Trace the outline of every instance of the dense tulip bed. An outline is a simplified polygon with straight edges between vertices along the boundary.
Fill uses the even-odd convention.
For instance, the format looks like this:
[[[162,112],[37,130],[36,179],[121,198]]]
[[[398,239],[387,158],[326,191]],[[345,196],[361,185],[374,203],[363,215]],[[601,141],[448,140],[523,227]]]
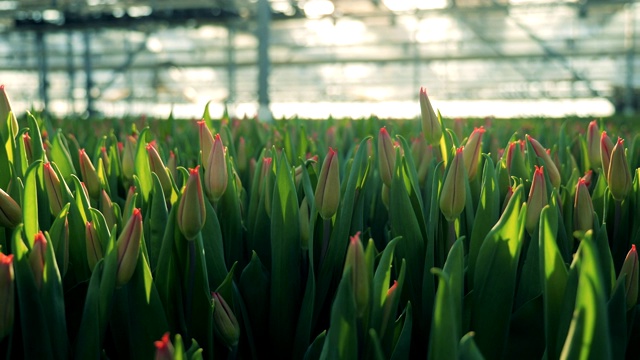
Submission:
[[[0,357],[10,359],[210,359],[214,358],[343,359],[619,359],[640,357],[640,324],[638,306],[638,257],[635,246],[640,240],[640,138],[634,135],[638,125],[604,120],[444,120],[434,111],[424,89],[420,89],[421,121],[384,121],[377,119],[309,121],[293,119],[264,123],[254,119],[212,119],[206,110],[202,120],[55,120],[32,112],[18,118],[13,114],[4,87],[0,87]]]

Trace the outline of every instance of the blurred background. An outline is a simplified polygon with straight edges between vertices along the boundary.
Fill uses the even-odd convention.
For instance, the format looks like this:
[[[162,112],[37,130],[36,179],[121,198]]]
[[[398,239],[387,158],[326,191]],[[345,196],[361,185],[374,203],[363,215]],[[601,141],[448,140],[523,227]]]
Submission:
[[[447,117],[587,116],[632,115],[638,113],[640,88],[640,59],[637,46],[639,9],[634,0],[167,0],[0,0],[0,84],[4,84],[16,113],[34,108],[56,115],[111,116],[145,115],[159,117],[200,118],[207,103],[212,116],[220,116],[226,107],[232,116],[290,117],[296,115],[309,118],[378,116],[384,118],[410,118],[419,114],[418,95],[420,86],[426,87],[433,104]]]

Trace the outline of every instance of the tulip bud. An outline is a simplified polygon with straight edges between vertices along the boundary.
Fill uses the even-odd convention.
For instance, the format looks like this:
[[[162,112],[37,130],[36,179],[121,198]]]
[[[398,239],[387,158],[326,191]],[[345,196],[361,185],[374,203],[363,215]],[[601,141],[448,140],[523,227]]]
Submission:
[[[605,179],[608,179],[608,174],[611,155],[614,146],[611,140],[607,134],[604,130],[601,135],[600,148],[601,159],[601,163],[604,174]]]
[[[55,216],[60,213],[64,205],[62,198],[61,183],[56,173],[49,162],[43,164],[44,170],[44,177],[45,187],[49,203],[51,214]]]
[[[304,197],[301,203],[299,211],[300,234],[301,238],[301,248],[306,251],[308,248],[310,225],[310,219],[308,202],[306,197]]]
[[[388,289],[384,303],[383,307],[381,328],[380,333],[380,337],[384,334],[387,327],[389,323],[395,321],[394,315],[395,317],[393,306],[397,297],[400,295],[397,290],[398,285],[397,280],[394,280],[393,285]]]
[[[41,231],[35,235],[34,245],[29,255],[29,263],[32,270],[37,288],[39,289],[41,288],[45,263],[45,258],[47,242],[45,237]]]
[[[237,155],[236,162],[237,160],[238,170],[242,173],[244,173],[247,169],[248,164],[247,157],[246,142],[244,138],[245,137],[240,137],[238,143]]]
[[[393,177],[393,173],[395,169],[395,164],[396,154],[391,137],[384,126],[379,130],[378,143],[378,161],[380,176],[384,184],[390,188]]]
[[[12,332],[14,317],[14,301],[14,281],[13,258],[13,254],[6,255],[0,252],[0,340]]]
[[[526,137],[529,142],[534,150],[535,154],[539,157],[543,159],[544,164],[551,183],[555,188],[559,188],[561,184],[561,177],[557,167],[544,147],[536,140],[529,135],[526,135]]]
[[[106,147],[102,146],[100,149],[100,157],[102,161],[103,166],[105,170],[105,172],[106,174],[108,170],[109,172],[109,164],[110,166],[109,156],[107,152]]]
[[[199,129],[199,138],[201,154],[201,160],[204,167],[208,166],[209,161],[209,157],[214,144],[214,140],[212,134],[210,130],[207,126],[204,120],[202,120],[197,122]]]
[[[509,176],[514,176],[517,178],[524,179],[529,178],[529,173],[528,168],[525,167],[524,158],[524,141],[512,141],[509,145],[506,151],[506,165]]]
[[[382,185],[381,196],[381,200],[383,204],[387,209],[388,210],[389,209],[390,193],[390,188],[383,183]]]
[[[621,202],[628,194],[632,186],[632,181],[628,163],[626,157],[622,138],[619,138],[611,153],[607,178],[609,189],[614,199]]]
[[[315,204],[322,218],[326,220],[331,218],[337,212],[340,196],[340,184],[338,163],[338,159],[336,151],[329,147],[329,152],[325,158],[322,166],[315,192]]]
[[[356,312],[358,317],[362,317],[364,315],[369,303],[370,283],[369,285],[370,274],[368,274],[364,251],[360,238],[360,231],[350,238],[350,242],[345,260],[344,271],[351,267],[351,284],[355,298],[356,306]]]
[[[169,153],[169,158],[167,164],[167,168],[173,179],[177,179],[177,161],[175,153],[171,150]]]
[[[473,131],[464,147],[463,154],[464,162],[467,173],[469,180],[473,180],[477,173],[479,163],[482,151],[482,137],[485,131],[485,130],[482,126],[479,128],[475,128]]]
[[[31,137],[30,137],[29,133],[24,133],[22,137],[22,140],[24,145],[27,161],[30,164],[33,160],[33,154]],[[0,119],[3,120],[5,119]]]
[[[535,229],[538,225],[541,211],[548,203],[546,184],[544,173],[544,166],[539,167],[535,165],[535,169],[527,203],[528,203],[526,218],[525,223],[525,227],[528,233],[532,234]]]
[[[591,183],[593,175],[593,170],[590,170],[586,171],[584,176],[579,179],[583,180],[587,188],[591,185]]]
[[[135,162],[137,142],[136,137],[129,135],[124,145],[122,157],[122,172],[126,180],[132,180],[135,170]]]
[[[156,348],[155,360],[174,360],[174,347],[171,342],[169,338],[169,332],[165,332],[162,337],[161,340],[153,342]]]
[[[107,192],[103,189],[101,190],[100,205],[100,211],[103,215],[108,228],[111,230],[117,222],[114,212],[114,206]]]
[[[180,200],[177,219],[180,230],[187,240],[194,240],[200,232],[204,225],[206,217],[206,213],[199,172],[199,166],[189,170],[190,174],[185,186],[184,185],[182,196]]]
[[[90,270],[93,271],[94,268],[98,261],[104,257],[101,242],[96,231],[95,227],[92,222],[86,222],[85,230],[86,242],[86,249],[88,265]]]
[[[419,95],[420,99],[421,116],[422,130],[426,139],[428,143],[434,145],[439,143],[442,136],[442,131],[440,122],[435,113],[429,99],[425,88],[421,86]]]
[[[0,85],[0,121],[4,122],[9,118],[10,126],[9,131],[10,129],[11,134],[2,134],[6,140],[10,137],[15,137],[19,129],[17,119],[15,115],[12,110],[9,98],[5,90],[4,85]],[[0,128],[4,129],[4,127],[0,127]]]
[[[15,200],[8,194],[4,190],[0,189],[0,225],[9,228],[13,228],[22,222],[22,212],[21,208]]]
[[[456,153],[450,166],[441,191],[439,204],[441,210],[447,221],[453,221],[463,212],[466,202],[466,186],[465,182],[467,179],[465,175],[463,152],[463,148],[461,147],[456,150]]]
[[[134,207],[136,205],[131,203],[133,202],[137,191],[136,187],[132,185],[133,186],[130,186],[125,199],[125,202],[123,210],[122,218],[129,218],[131,214],[127,212]]]
[[[131,278],[136,267],[143,234],[142,233],[142,215],[139,209],[136,208],[123,228],[121,233],[116,243],[118,259],[118,268],[116,278],[116,285],[121,286],[127,283]]]
[[[220,134],[216,134],[215,139],[208,158],[208,162],[205,168],[205,187],[208,197],[211,202],[217,202],[222,196],[226,190],[228,182],[227,164],[226,163],[224,146],[221,139]]]
[[[218,292],[213,292],[212,296],[214,304],[214,310],[213,315],[215,332],[221,342],[230,348],[237,346],[240,336],[240,327],[236,318],[233,312],[226,302]]]
[[[79,149],[79,156],[80,168],[83,180],[87,188],[89,194],[92,199],[97,199],[99,196],[101,187],[99,178],[95,168],[89,158],[84,149]]]
[[[591,197],[588,190],[588,186],[584,179],[580,178],[577,183],[574,201],[574,230],[585,232],[593,228],[593,214],[594,210]]]
[[[270,216],[271,210],[271,200],[273,187],[272,178],[272,157],[267,157],[263,158],[263,162],[259,179],[260,195],[265,197],[264,204],[266,213]]]
[[[592,169],[596,169],[601,166],[602,162],[601,153],[601,146],[599,142],[600,134],[596,120],[594,120],[589,123],[587,133],[587,147],[588,157],[591,164]]]
[[[170,199],[171,194],[172,190],[172,184],[164,164],[157,150],[150,144],[146,144],[146,149],[149,156],[150,171],[155,172],[162,187],[164,195],[166,199]]]
[[[626,275],[625,284],[625,289],[627,304],[627,310],[629,310],[635,306],[638,300],[638,289],[639,283],[638,277],[639,269],[638,256],[635,245],[633,244],[625,259],[619,275],[619,282],[624,274]]]

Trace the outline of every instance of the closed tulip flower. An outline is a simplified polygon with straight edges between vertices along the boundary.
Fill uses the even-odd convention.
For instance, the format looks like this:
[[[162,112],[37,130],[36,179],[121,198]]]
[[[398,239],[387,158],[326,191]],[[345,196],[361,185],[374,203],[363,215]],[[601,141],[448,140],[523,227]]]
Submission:
[[[628,194],[632,186],[632,181],[629,166],[627,162],[625,151],[622,138],[619,138],[611,153],[611,155],[607,177],[609,189],[613,197],[617,201],[622,201]]]
[[[171,360],[175,359],[174,351],[175,353],[174,347],[169,338],[169,332],[165,332],[160,340],[154,342],[154,346],[156,347],[155,360]]]
[[[87,154],[84,149],[79,149],[79,156],[80,168],[83,179],[90,197],[93,199],[97,199],[99,196],[101,187],[99,178],[95,168]]]
[[[215,139],[208,158],[208,162],[205,168],[205,187],[208,197],[211,202],[216,202],[220,199],[227,189],[228,181],[227,163],[225,157],[225,151],[220,134],[216,134]]]
[[[146,148],[149,158],[150,170],[156,174],[161,185],[163,189],[163,193],[166,199],[170,199],[171,194],[172,190],[172,184],[169,175],[165,166],[157,150],[151,144],[147,144]]]
[[[422,129],[427,142],[433,145],[438,144],[443,134],[440,122],[430,102],[425,88],[421,86],[419,95],[420,103]]]
[[[214,309],[213,316],[216,334],[223,344],[230,348],[237,346],[240,336],[240,326],[232,310],[222,296],[215,291],[212,295],[214,304]]]
[[[444,182],[441,192],[439,205],[442,212],[447,220],[448,221],[453,221],[463,212],[466,202],[466,184],[467,178],[465,174],[463,152],[463,147],[458,148],[447,173]]]
[[[143,234],[142,231],[142,215],[140,209],[136,208],[125,225],[116,243],[118,259],[118,268],[116,278],[116,282],[117,286],[122,286],[129,282],[134,272],[136,267]]]
[[[62,198],[61,182],[53,168],[52,169],[51,163],[48,162],[43,164],[44,172],[44,179],[45,187],[49,203],[50,210],[52,215],[57,216],[63,208],[65,204]]]
[[[14,320],[15,303],[14,296],[14,279],[13,258],[13,254],[6,255],[0,251],[0,340],[12,332]]]
[[[351,283],[356,302],[356,311],[358,317],[362,317],[368,308],[370,295],[370,284],[369,279],[373,276],[369,272],[367,268],[364,250],[360,237],[360,232],[350,238],[350,240],[345,261],[344,271],[351,267]]]
[[[527,211],[525,223],[525,228],[529,234],[532,234],[538,225],[541,211],[548,203],[548,198],[543,166],[539,167],[536,165],[527,203]]]
[[[611,155],[614,146],[611,140],[604,130],[601,135],[600,144],[601,163],[605,179],[608,179],[608,174]]]
[[[20,205],[8,194],[4,190],[0,189],[0,225],[9,228],[13,228],[22,222],[22,211]]]
[[[593,228],[593,214],[594,210],[592,201],[586,182],[583,178],[580,178],[577,183],[574,201],[574,230],[585,232]]]
[[[597,122],[594,120],[589,123],[587,133],[587,147],[588,157],[592,168],[596,169],[600,167],[602,163],[601,152],[600,154],[601,148],[599,140],[600,140],[600,132],[598,128]]]
[[[181,197],[179,205],[177,222],[180,230],[187,240],[194,240],[200,232],[204,225],[206,218],[206,212],[199,172],[199,166],[193,169],[190,169],[189,176]]]
[[[380,129],[378,139],[378,167],[381,179],[386,186],[390,187],[393,178],[393,174],[395,167],[396,152],[393,145],[393,142],[385,127]]]
[[[92,222],[87,222],[85,227],[86,247],[87,259],[89,268],[92,272],[94,268],[98,261],[104,257],[101,242],[96,231],[95,227]]]
[[[202,165],[206,168],[208,165],[212,147],[213,147],[214,141],[212,134],[210,130],[207,126],[205,121],[202,120],[197,122],[199,129],[199,139]]]
[[[34,244],[29,255],[29,263],[32,270],[37,288],[40,289],[42,285],[45,262],[46,251],[47,241],[45,237],[41,231],[35,235]]]
[[[469,180],[473,180],[476,176],[479,165],[481,155],[482,151],[482,137],[485,131],[485,130],[482,126],[479,128],[475,128],[473,131],[464,147],[463,154],[464,162],[467,173]]]
[[[627,310],[629,310],[635,306],[638,302],[639,284],[639,278],[638,280],[639,269],[638,256],[635,243],[631,248],[626,257],[619,275],[618,281],[621,281],[623,275],[626,275],[624,286],[625,288],[627,306]]]
[[[338,158],[336,151],[330,148],[328,153],[324,160],[316,188],[315,193],[315,204],[322,218],[326,220],[331,218],[337,212],[340,196],[340,186]]]
[[[549,177],[550,182],[555,188],[559,189],[561,182],[561,176],[555,164],[546,150],[538,141],[529,135],[525,136],[529,142],[534,150],[535,154],[543,160],[545,168]]]

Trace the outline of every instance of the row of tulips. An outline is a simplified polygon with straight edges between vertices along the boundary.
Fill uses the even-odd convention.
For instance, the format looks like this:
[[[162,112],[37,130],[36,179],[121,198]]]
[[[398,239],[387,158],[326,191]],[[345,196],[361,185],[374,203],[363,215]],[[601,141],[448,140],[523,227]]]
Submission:
[[[601,121],[549,123],[530,121],[515,131],[509,123],[486,119],[479,128],[477,121],[444,121],[434,110],[424,89],[420,89],[421,121],[337,120],[318,122],[294,119],[267,124],[251,119],[212,119],[206,109],[201,121],[155,120],[116,121],[64,122],[30,113],[19,119],[13,114],[5,88],[0,86],[0,354],[7,358],[58,359],[78,358],[185,359],[217,358],[373,359],[632,358],[640,356],[640,323],[638,319],[638,257],[635,246],[640,237],[640,158],[640,137],[625,146],[625,128]],[[603,128],[620,132],[616,142]]]

